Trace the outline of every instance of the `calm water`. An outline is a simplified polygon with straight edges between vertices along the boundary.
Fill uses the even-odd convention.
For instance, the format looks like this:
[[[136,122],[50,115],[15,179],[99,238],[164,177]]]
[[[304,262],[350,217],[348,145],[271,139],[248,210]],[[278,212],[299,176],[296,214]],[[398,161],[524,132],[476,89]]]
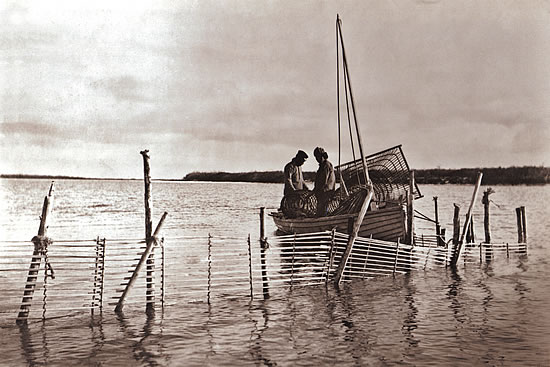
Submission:
[[[492,197],[492,235],[494,242],[516,242],[514,207],[526,205],[529,245],[528,258],[513,257],[487,264],[463,267],[456,273],[443,269],[348,283],[339,289],[321,286],[286,289],[273,292],[270,299],[217,298],[210,304],[182,299],[180,303],[169,305],[148,318],[141,308],[128,308],[121,317],[108,310],[92,318],[87,313],[31,323],[24,329],[7,320],[0,329],[0,364],[5,365],[282,365],[433,365],[550,366],[550,275],[548,237],[550,190],[549,185],[533,187],[519,186],[497,186]],[[163,211],[169,212],[164,232],[165,237],[219,235],[258,238],[258,207],[278,207],[282,186],[263,184],[187,183],[153,182],[153,222],[157,222]],[[56,197],[48,234],[54,239],[127,238],[143,237],[143,184],[139,181],[58,181],[56,185]],[[49,180],[2,180],[0,188],[1,214],[0,240],[30,240],[37,232],[43,197],[49,188]],[[433,217],[433,196],[438,196],[441,222],[450,233],[454,201],[466,210],[473,186],[426,186],[420,187],[425,197],[416,202],[418,210]],[[476,233],[482,237],[482,208],[478,200],[476,211]],[[266,224],[268,235],[273,235],[275,227],[268,217]],[[418,223],[428,233],[434,233],[429,225]],[[5,280],[0,278],[0,293]]]

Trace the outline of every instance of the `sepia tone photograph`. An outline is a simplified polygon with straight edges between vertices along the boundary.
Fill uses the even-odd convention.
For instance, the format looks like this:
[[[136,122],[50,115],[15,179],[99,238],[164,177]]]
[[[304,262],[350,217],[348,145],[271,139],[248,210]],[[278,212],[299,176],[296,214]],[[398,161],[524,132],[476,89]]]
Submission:
[[[550,366],[549,258],[550,143],[550,1],[389,0],[307,1],[200,0],[157,1],[5,0],[0,7],[0,366]]]

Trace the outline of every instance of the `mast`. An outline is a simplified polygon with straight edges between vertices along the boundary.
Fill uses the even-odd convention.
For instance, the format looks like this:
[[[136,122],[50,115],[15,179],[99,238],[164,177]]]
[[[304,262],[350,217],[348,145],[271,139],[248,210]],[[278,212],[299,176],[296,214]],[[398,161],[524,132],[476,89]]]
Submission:
[[[368,171],[365,154],[364,154],[360,132],[357,120],[355,105],[353,96],[350,76],[347,61],[344,44],[343,36],[341,26],[341,19],[337,13],[337,39],[339,38],[341,45],[342,49],[342,53],[344,72],[344,82],[346,82],[348,87],[351,101],[353,115],[355,126],[361,158],[365,178],[367,185],[369,181],[370,181]],[[339,89],[338,94],[339,96]]]

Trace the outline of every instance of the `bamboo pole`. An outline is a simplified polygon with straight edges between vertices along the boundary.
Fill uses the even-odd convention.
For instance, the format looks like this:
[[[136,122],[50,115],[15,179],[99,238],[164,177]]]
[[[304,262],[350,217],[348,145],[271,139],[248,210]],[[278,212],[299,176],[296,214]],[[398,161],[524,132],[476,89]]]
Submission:
[[[456,264],[461,254],[463,246],[464,238],[469,227],[471,222],[472,213],[473,209],[481,183],[483,175],[483,173],[479,172],[477,181],[474,190],[467,214],[467,219],[464,226],[462,233],[458,242],[458,247],[455,252],[453,256],[452,266],[456,266]]]
[[[351,254],[354,243],[358,235],[359,230],[362,222],[372,199],[373,195],[372,189],[370,189],[366,197],[358,214],[358,216],[354,224],[352,232],[347,243],[345,251],[341,258],[336,271],[334,279],[337,286],[340,284],[343,278],[343,273],[349,258]]]
[[[16,321],[17,324],[26,323],[31,306],[32,301],[42,257],[42,246],[43,242],[46,238],[47,228],[47,219],[50,214],[53,200],[54,183],[52,180],[47,197],[45,195],[37,236],[33,237],[32,241],[34,245],[33,254],[29,268],[21,306]]]
[[[147,239],[147,245],[144,251],[141,256],[139,261],[137,265],[133,271],[131,276],[120,298],[119,299],[115,308],[115,312],[119,312],[122,311],[125,299],[129,291],[135,282],[140,271],[157,242],[157,237],[160,232],[165,219],[168,214],[167,212],[164,212],[157,226],[153,235]]]

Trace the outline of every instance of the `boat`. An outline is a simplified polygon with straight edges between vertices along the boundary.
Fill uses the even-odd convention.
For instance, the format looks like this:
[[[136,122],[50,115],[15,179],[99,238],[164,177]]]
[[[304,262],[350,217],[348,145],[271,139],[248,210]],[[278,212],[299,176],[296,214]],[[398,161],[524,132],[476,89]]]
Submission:
[[[353,160],[336,166],[335,173],[340,187],[333,192],[326,209],[327,214],[320,216],[316,212],[317,200],[312,192],[302,192],[284,197],[278,210],[269,214],[273,219],[279,234],[295,234],[310,233],[334,229],[343,232],[376,239],[390,241],[412,241],[412,224],[409,220],[414,215],[412,201],[422,197],[419,188],[411,177],[411,171],[403,153],[401,144],[370,155],[364,155],[356,113],[341,27],[341,19],[337,16],[336,28],[337,46],[337,73],[338,139],[342,138],[340,130],[342,124],[340,109],[340,104],[345,102]],[[338,162],[340,162],[340,140]],[[340,71],[340,60],[343,66]],[[342,53],[340,58],[340,44]]]
[[[358,236],[395,242],[405,240],[407,231],[407,199],[410,189],[410,170],[400,145],[367,156],[366,160],[369,168],[370,179],[374,192],[374,197],[359,228]],[[268,214],[272,217],[280,234],[295,234],[309,233],[335,229],[339,232],[349,233],[353,222],[358,218],[358,212],[354,211],[350,213],[317,217],[309,217],[289,218],[280,210]],[[350,192],[361,177],[358,173],[361,161],[357,160],[339,166],[335,169],[339,174],[341,182],[350,183]],[[422,198],[422,194],[415,182],[412,192],[414,199]]]

